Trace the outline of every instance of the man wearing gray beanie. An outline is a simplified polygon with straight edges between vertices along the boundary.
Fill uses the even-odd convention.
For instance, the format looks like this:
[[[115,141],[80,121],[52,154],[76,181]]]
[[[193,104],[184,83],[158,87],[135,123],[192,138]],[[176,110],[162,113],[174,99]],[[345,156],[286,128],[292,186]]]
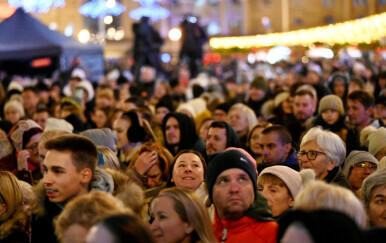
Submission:
[[[348,156],[345,161],[343,169],[343,174],[347,179],[351,189],[355,194],[362,186],[363,182],[366,178],[377,170],[378,161],[373,155],[368,152],[364,151],[353,150]]]
[[[250,159],[240,150],[231,149],[226,151],[213,154],[210,159],[207,171],[206,178],[208,193],[210,201],[214,204],[216,210],[213,228],[216,237],[221,242],[264,242],[276,242],[276,234],[278,227],[277,223],[273,221],[271,209],[269,207],[265,198],[257,192],[257,187],[256,183],[257,175],[255,162]]]

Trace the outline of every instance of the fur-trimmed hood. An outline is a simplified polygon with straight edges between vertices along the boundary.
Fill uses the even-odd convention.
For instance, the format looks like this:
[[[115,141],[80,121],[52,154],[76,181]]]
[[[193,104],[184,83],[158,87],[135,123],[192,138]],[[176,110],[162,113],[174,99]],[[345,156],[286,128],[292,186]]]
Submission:
[[[27,234],[28,232],[28,217],[24,211],[22,207],[20,207],[12,216],[12,217],[5,221],[0,224],[0,241],[1,241],[12,234],[17,233],[23,234]]]
[[[129,176],[120,171],[112,169],[106,168],[104,170],[112,176],[114,183],[114,190],[112,194],[117,198],[123,201],[124,205],[131,208],[135,213],[140,214],[145,202],[144,193],[141,187],[134,182]]]

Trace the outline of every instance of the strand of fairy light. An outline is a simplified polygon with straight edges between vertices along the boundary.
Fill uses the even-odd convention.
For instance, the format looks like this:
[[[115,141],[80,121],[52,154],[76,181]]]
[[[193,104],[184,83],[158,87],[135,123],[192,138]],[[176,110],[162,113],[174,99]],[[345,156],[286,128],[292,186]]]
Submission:
[[[386,36],[386,13],[375,15],[369,17],[326,26],[325,26],[280,33],[276,33],[252,36],[236,37],[226,37],[210,38],[210,46],[215,49],[223,49],[238,48],[245,49],[255,47],[266,47],[278,45],[293,46],[297,46],[299,45],[306,46],[312,43],[326,43],[331,45],[338,44],[350,44],[355,45],[361,43],[369,44],[373,42],[377,41]]]

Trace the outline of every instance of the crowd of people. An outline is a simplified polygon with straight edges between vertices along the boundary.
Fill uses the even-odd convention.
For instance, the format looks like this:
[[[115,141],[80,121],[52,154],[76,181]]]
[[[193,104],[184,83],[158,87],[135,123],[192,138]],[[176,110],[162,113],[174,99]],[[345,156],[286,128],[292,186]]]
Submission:
[[[45,82],[41,80],[26,86],[17,79],[3,78],[0,87],[0,242],[47,242],[84,243],[155,242],[159,243],[192,242],[211,243],[258,242],[382,242],[386,231],[386,72],[385,65],[371,66],[357,60],[353,65],[336,62],[316,62],[294,65],[282,62],[273,66],[262,62],[246,68],[237,60],[230,61],[225,58],[223,63],[215,64],[199,73],[196,78],[190,78],[188,66],[179,66],[174,79],[158,78],[154,67],[141,66],[138,77],[129,81],[121,71],[116,75],[109,75],[98,83],[90,83],[81,69],[74,70],[68,79]]]

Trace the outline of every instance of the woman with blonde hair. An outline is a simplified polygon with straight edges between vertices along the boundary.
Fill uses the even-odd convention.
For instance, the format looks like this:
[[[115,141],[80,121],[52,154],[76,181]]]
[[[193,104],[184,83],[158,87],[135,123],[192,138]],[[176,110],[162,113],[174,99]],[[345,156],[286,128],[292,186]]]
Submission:
[[[157,242],[163,242],[167,243],[176,242],[191,242],[212,243],[217,241],[212,230],[211,223],[208,212],[201,199],[193,193],[184,189],[174,188],[170,188],[162,191],[153,201],[151,205],[151,218],[150,223],[153,234]]]
[[[247,137],[250,130],[252,130],[253,126],[257,124],[258,122],[257,118],[254,111],[249,107],[246,105],[241,103],[237,103],[232,106],[229,110],[227,117],[227,121],[232,127],[235,130],[239,137],[240,145],[243,148],[245,148],[247,141]]]
[[[9,172],[5,171],[0,171],[0,242],[29,242],[28,229],[28,218],[23,208],[23,195],[19,183],[17,179],[14,175]]]

